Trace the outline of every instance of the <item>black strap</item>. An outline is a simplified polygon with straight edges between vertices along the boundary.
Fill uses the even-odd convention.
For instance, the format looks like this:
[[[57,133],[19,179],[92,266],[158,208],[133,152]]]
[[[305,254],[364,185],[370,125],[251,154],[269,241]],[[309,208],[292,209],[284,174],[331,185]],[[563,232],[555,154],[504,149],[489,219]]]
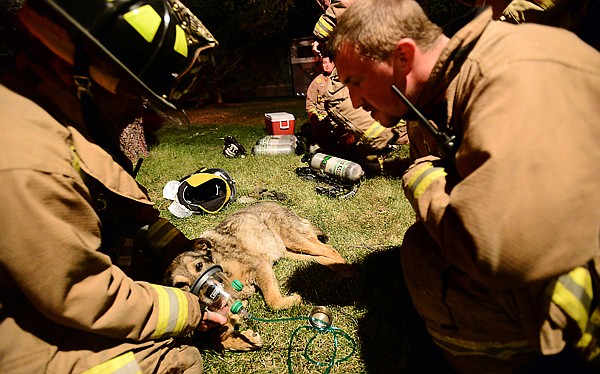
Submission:
[[[89,73],[90,61],[88,52],[82,46],[76,46],[74,54],[74,71],[73,78],[77,88],[77,96],[80,102],[82,115],[86,129],[93,140],[108,153],[110,154],[114,161],[120,165],[131,174],[133,175],[133,171],[132,164],[120,150],[117,144],[117,137],[110,133],[107,128],[102,122],[102,116],[96,104],[92,91],[92,81]]]
[[[323,173],[316,173],[309,167],[297,167],[296,172],[297,176],[303,180],[312,181],[323,183],[329,186],[316,186],[315,191],[319,194],[327,196],[331,198],[344,199],[351,197],[355,195],[360,185],[360,181],[353,183],[343,183],[336,179],[329,177]]]

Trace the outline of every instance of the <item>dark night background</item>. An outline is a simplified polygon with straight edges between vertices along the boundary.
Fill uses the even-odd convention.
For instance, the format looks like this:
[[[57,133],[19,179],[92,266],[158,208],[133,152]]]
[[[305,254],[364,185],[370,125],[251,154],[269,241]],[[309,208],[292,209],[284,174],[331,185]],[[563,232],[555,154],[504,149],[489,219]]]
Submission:
[[[196,107],[220,101],[229,102],[260,97],[285,96],[301,96],[305,91],[306,86],[318,72],[319,66],[318,62],[307,62],[313,57],[308,44],[312,41],[312,30],[322,11],[316,0],[189,0],[184,3],[193,11],[219,42],[219,46],[213,50],[214,63],[207,61],[204,65],[200,77],[189,94],[183,97],[180,104]],[[455,17],[469,9],[453,0],[427,0],[420,3],[433,20],[442,26]],[[308,57],[300,59],[294,57]]]

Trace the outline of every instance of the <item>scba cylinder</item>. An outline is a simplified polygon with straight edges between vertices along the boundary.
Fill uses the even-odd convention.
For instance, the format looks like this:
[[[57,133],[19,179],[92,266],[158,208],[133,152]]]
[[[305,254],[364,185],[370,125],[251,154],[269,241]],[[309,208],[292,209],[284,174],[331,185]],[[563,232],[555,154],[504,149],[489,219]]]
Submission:
[[[295,153],[295,148],[290,144],[255,144],[252,149],[252,155],[287,155]]]
[[[309,162],[311,169],[323,172],[327,175],[344,181],[355,182],[359,181],[363,177],[364,172],[361,166],[354,162],[321,153],[315,153],[311,158]]]
[[[293,146],[291,147],[296,148],[297,143],[297,139],[295,135],[284,134],[286,135],[271,135],[265,136],[257,140],[256,145],[267,145],[271,146],[278,145]]]

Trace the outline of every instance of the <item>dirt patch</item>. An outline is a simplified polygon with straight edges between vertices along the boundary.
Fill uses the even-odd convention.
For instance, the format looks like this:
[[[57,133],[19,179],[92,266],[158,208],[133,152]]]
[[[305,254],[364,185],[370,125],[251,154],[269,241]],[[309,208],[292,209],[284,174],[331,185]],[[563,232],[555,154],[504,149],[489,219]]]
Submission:
[[[225,123],[234,123],[242,125],[253,125],[256,117],[255,113],[242,113],[239,107],[234,104],[224,104],[226,105],[213,106],[197,109],[190,109],[186,110],[191,123],[198,125],[203,125]]]
[[[264,114],[271,112],[289,112],[295,115],[297,120],[302,120],[301,117],[305,116],[304,99],[292,98],[278,98],[270,100],[238,103],[215,104],[200,108],[191,108],[185,109],[191,123],[197,125],[230,124],[245,126],[253,126],[264,123]]]

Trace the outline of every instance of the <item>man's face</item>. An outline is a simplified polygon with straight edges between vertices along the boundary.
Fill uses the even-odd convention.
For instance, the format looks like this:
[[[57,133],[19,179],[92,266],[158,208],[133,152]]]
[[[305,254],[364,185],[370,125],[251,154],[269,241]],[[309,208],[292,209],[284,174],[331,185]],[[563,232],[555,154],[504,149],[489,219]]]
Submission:
[[[322,65],[323,71],[325,75],[329,75],[334,70],[335,66],[334,62],[331,61],[329,57],[324,57],[322,60]]]
[[[391,88],[392,84],[403,86],[404,81],[399,84],[394,82],[394,70],[391,62],[379,62],[361,58],[354,48],[348,44],[343,44],[341,48],[336,54],[336,64],[340,81],[348,87],[352,103],[355,108],[361,107],[366,110],[371,112],[371,116],[385,126],[391,127],[397,124],[406,111],[400,100],[396,97]]]

